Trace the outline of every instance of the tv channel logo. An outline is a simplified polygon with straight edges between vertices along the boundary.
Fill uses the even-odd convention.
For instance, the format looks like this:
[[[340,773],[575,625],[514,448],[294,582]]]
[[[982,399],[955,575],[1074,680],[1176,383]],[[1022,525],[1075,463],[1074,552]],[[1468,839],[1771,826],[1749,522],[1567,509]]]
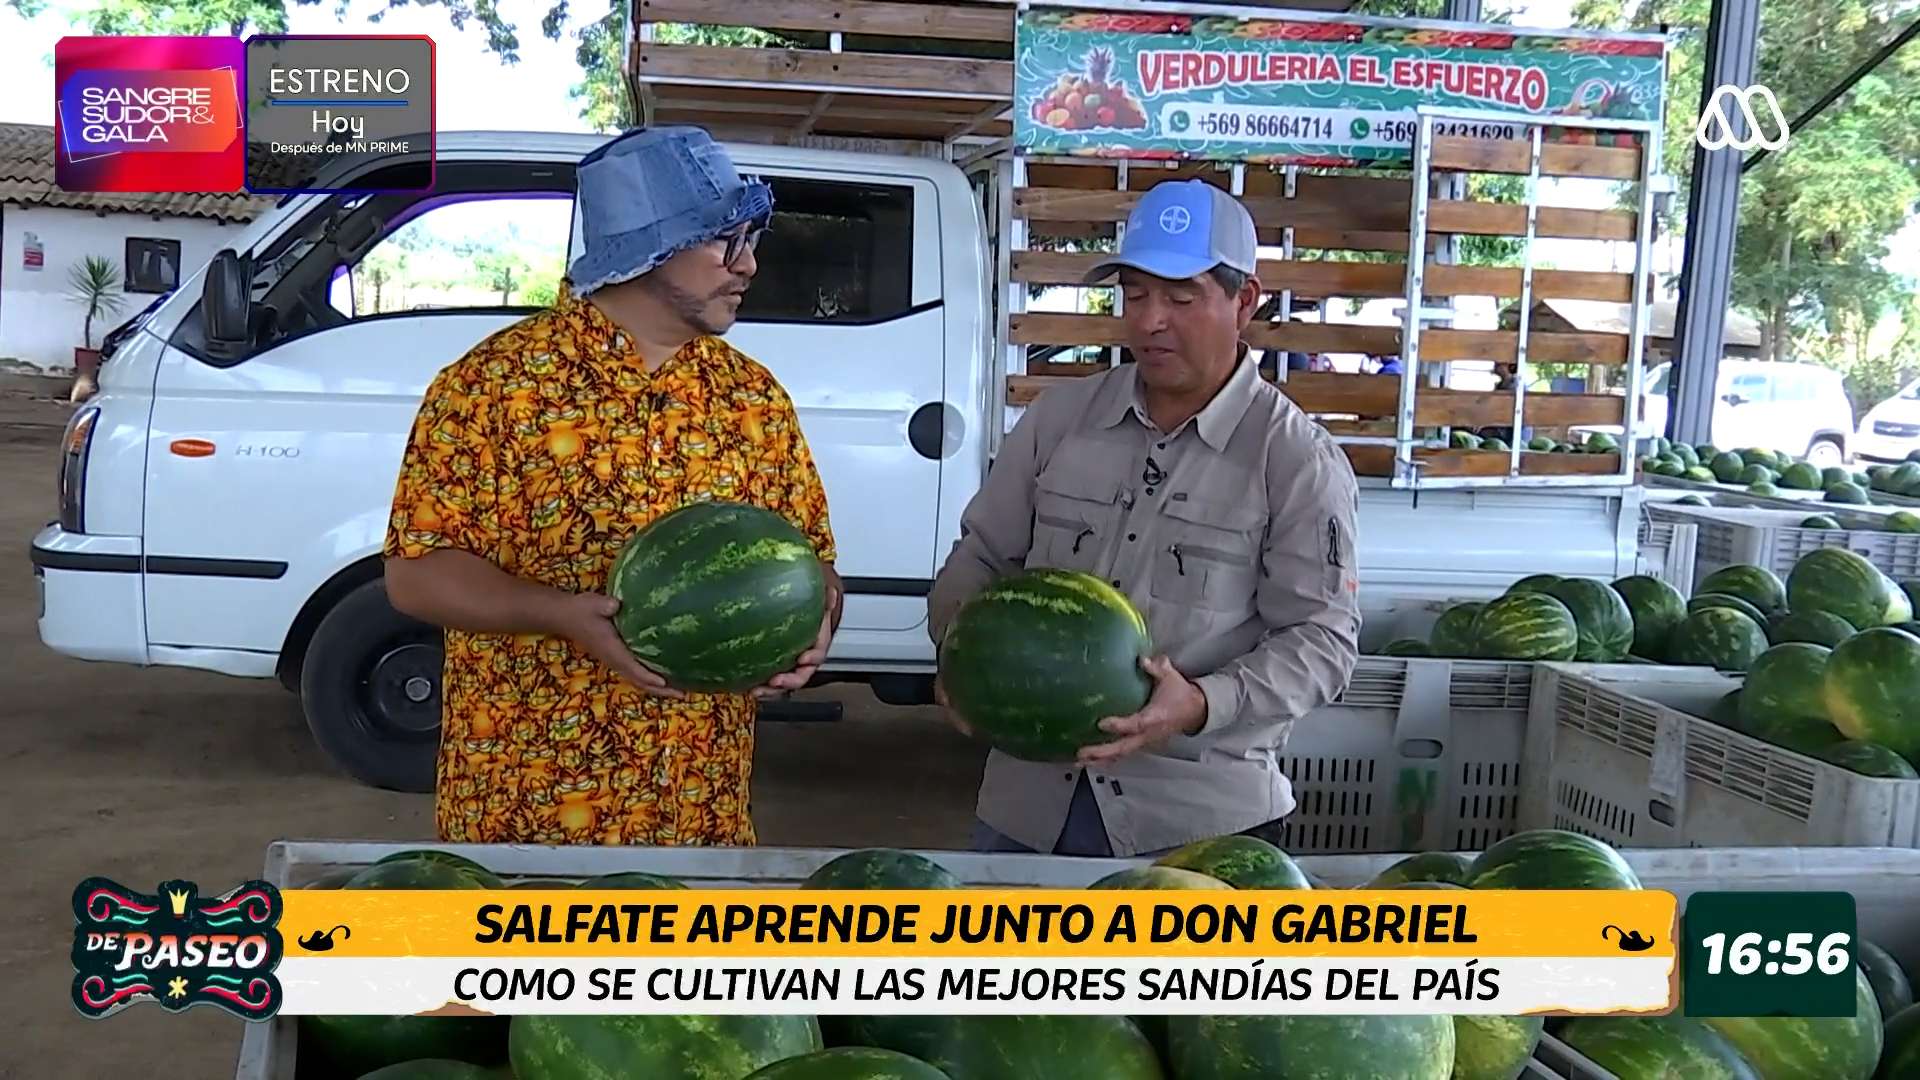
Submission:
[[[181,37],[67,37],[56,43],[56,184],[69,191],[208,192],[240,190],[244,179],[244,121],[238,96],[245,53],[236,38]]]

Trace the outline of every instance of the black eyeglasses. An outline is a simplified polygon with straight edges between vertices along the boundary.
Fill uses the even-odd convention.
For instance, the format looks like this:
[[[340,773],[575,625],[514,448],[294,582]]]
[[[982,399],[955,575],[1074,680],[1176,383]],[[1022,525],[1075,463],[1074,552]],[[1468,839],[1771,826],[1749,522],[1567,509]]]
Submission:
[[[723,265],[732,266],[745,250],[756,250],[762,238],[768,230],[770,223],[764,219],[757,219],[719,238],[725,241],[724,258]]]

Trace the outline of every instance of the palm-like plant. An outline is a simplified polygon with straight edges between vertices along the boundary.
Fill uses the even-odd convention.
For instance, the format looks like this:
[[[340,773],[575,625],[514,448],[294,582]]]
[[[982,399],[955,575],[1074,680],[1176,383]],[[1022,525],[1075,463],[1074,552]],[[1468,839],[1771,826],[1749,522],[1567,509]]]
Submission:
[[[70,298],[85,309],[85,320],[83,330],[84,348],[93,349],[92,325],[97,317],[113,314],[119,310],[123,300],[120,290],[120,270],[112,260],[102,256],[92,255],[75,264],[69,272]]]

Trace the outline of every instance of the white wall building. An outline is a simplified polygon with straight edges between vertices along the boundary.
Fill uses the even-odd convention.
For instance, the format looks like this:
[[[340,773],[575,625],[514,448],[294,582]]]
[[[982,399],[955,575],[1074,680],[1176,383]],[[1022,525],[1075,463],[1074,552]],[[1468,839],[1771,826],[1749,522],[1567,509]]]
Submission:
[[[67,192],[54,183],[54,130],[48,125],[0,124],[0,367],[63,374],[73,371],[75,348],[83,346],[84,307],[71,299],[70,272],[89,255],[108,258],[117,269],[119,309],[94,320],[92,345],[202,265],[274,199],[244,194]]]

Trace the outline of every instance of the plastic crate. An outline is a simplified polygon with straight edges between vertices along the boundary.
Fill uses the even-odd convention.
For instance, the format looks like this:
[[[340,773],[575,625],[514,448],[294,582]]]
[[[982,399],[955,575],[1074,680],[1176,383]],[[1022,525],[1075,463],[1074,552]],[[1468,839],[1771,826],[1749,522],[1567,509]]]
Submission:
[[[1534,677],[1532,662],[1361,657],[1342,697],[1295,723],[1281,756],[1281,769],[1292,785],[1297,808],[1282,823],[1280,845],[1294,853],[1382,852],[1437,849],[1477,849],[1511,833],[1516,828],[1524,738]],[[1642,665],[1577,665],[1582,669],[1641,671],[1660,669]]]
[[[1890,532],[1878,527],[1880,517],[1887,511],[1825,504],[1817,511],[1722,506],[1702,507],[1648,503],[1643,515],[1652,525],[1692,523],[1697,527],[1694,575],[1696,581],[1728,565],[1754,565],[1768,568],[1785,579],[1801,556],[1822,548],[1839,547],[1854,551],[1897,580],[1920,577],[1920,534]],[[1847,527],[1839,530],[1801,528],[1798,523],[1814,512],[1827,513]]]
[[[1704,889],[1751,891],[1845,891],[1854,894],[1861,934],[1888,949],[1909,971],[1920,965],[1920,921],[1913,918],[1912,897],[1920,888],[1920,851],[1849,848],[1802,850],[1787,848],[1629,850],[1622,852],[1646,888],[1673,891],[1683,906],[1690,893]],[[434,845],[472,857],[506,876],[574,878],[641,866],[709,886],[786,885],[838,854],[839,850],[758,848],[728,849]],[[1117,867],[1146,861],[1079,859],[1058,856],[925,851],[970,884],[1070,886],[1092,880]],[[366,865],[389,853],[420,845],[329,842],[276,842],[269,847],[262,879],[282,888],[297,888],[335,870]],[[297,1018],[282,1016],[243,1028],[235,1080],[295,1080]],[[1404,855],[1304,855],[1299,861],[1305,872],[1335,888],[1358,887]],[[1547,1035],[1522,1075],[1527,1080],[1638,1080],[1614,1077]]]
[[[1622,847],[1865,846],[1920,847],[1920,781],[1871,778],[1774,746],[1701,718],[1720,697],[1741,684],[1707,668],[1642,667],[1632,675],[1542,663],[1536,669],[1523,757],[1519,828],[1568,828]]]
[[[1659,519],[1643,513],[1639,529],[1636,556],[1636,572],[1656,577],[1670,584],[1683,596],[1692,595],[1695,570],[1698,527],[1696,523]]]

